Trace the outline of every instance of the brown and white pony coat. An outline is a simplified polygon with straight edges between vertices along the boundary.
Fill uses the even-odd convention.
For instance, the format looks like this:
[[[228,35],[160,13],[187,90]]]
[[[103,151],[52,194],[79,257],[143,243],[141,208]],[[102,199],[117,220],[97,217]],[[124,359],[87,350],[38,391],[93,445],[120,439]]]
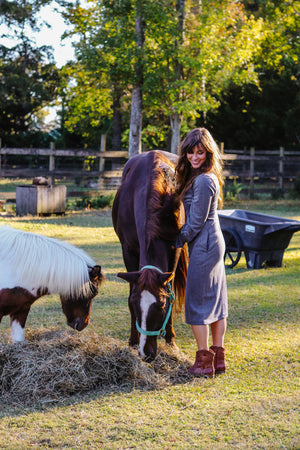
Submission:
[[[100,267],[82,250],[67,243],[48,237],[18,230],[9,226],[0,226],[0,323],[3,315],[10,315],[12,342],[19,342],[25,339],[24,331],[26,320],[32,304],[39,298],[46,294],[59,294],[63,311],[67,319],[68,325],[79,331],[85,328],[89,323],[92,301],[98,292],[98,288],[104,278]]]

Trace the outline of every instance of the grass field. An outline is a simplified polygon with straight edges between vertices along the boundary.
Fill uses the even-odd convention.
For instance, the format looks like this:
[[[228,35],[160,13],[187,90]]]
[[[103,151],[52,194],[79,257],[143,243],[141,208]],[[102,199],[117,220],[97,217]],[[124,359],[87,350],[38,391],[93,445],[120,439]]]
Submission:
[[[71,396],[62,402],[26,405],[16,402],[2,402],[0,410],[0,449],[44,449],[48,448],[91,449],[224,449],[299,449],[299,337],[300,261],[300,232],[296,232],[285,252],[282,267],[247,270],[244,257],[235,268],[227,270],[229,298],[229,317],[226,337],[227,373],[214,379],[196,379],[158,389],[125,388],[114,384],[110,389]],[[128,285],[116,277],[116,273],[124,270],[120,246],[112,227],[110,210],[68,212],[65,217],[32,217],[0,216],[0,223],[62,239],[85,249],[103,268],[106,279],[93,305],[91,324],[82,334],[92,332],[127,343],[129,332],[129,316],[127,304]],[[39,300],[33,305],[27,321],[26,334],[35,329],[44,328],[67,329],[57,296],[49,296]],[[259,201],[225,204],[226,208],[246,209],[300,220],[300,201],[259,202]],[[196,348],[190,329],[179,316],[175,321],[176,341],[179,349],[192,363]],[[7,342],[9,338],[9,317],[4,317],[0,326],[0,341]]]

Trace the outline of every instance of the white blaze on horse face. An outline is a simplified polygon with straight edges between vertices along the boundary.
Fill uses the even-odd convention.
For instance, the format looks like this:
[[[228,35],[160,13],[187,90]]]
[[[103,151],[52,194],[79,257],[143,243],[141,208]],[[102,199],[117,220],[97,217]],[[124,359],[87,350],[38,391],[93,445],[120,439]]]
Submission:
[[[25,339],[25,334],[24,330],[18,321],[14,320],[11,324],[11,336],[14,343],[17,342],[23,342]]]
[[[142,291],[141,296],[141,300],[140,304],[141,310],[141,327],[142,329],[147,331],[146,325],[147,319],[148,314],[150,306],[156,302],[156,298],[148,291]],[[144,348],[145,346],[147,336],[143,334],[140,334],[139,347],[138,349],[140,357],[144,358],[146,356],[144,352]]]

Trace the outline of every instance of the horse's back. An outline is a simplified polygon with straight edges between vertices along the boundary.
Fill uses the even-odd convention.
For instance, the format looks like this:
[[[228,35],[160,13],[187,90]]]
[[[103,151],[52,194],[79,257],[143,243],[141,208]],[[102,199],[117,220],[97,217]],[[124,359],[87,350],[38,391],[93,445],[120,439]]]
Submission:
[[[154,169],[161,164],[161,167],[169,169],[174,172],[176,162],[178,157],[168,152],[158,150],[154,150],[148,152],[136,155],[129,160],[124,166],[121,185],[117,192],[113,206],[112,215],[114,227],[119,237],[122,230],[124,230],[128,227],[140,226],[139,221],[144,221],[147,214],[147,200],[151,195]]]
[[[128,160],[124,167],[122,175],[122,183],[124,183],[129,173],[137,175],[141,170],[143,173],[151,173],[151,170],[155,161],[160,160],[164,161],[172,168],[174,168],[178,160],[178,156],[169,152],[161,150],[153,150],[148,152],[139,154],[135,156]]]
[[[134,205],[137,200],[136,193],[138,193],[140,200],[146,193],[150,174],[154,159],[154,155],[149,152],[149,153],[138,154],[129,160],[125,165],[123,171],[121,184],[117,192],[113,206],[112,215],[115,228],[117,228],[117,223],[121,220],[127,222],[127,219],[132,220],[134,216]]]
[[[131,193],[138,191],[141,195],[141,191],[148,187],[152,177],[154,166],[160,163],[174,171],[178,156],[165,151],[159,150],[154,150],[136,155],[126,162],[123,170],[121,186],[118,191],[118,195],[122,195],[125,196],[129,189]],[[133,198],[132,194],[130,198]]]

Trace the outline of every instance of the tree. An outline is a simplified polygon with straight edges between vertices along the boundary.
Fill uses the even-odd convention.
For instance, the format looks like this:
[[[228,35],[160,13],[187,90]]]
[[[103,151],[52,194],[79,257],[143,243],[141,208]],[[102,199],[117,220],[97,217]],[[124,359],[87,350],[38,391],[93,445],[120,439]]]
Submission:
[[[14,46],[0,46],[0,71],[1,75],[0,88],[0,134],[8,142],[13,141],[15,145],[23,144],[24,136],[36,128],[35,124],[36,116],[43,107],[50,104],[55,98],[59,81],[59,73],[53,62],[51,49],[45,46],[37,48],[33,40],[28,35],[30,29],[36,30],[40,27],[36,17],[40,7],[48,1],[24,1],[18,0],[10,2],[4,0],[0,5],[0,22],[6,26],[6,32],[1,36],[13,40]]]
[[[125,0],[116,2],[109,0],[99,1],[95,0],[84,8],[79,5],[70,5],[65,13],[65,17],[74,27],[72,34],[80,38],[75,45],[76,62],[66,70],[69,77],[69,84],[65,90],[65,98],[67,107],[65,113],[65,125],[69,131],[80,130],[86,138],[91,135],[98,136],[98,143],[100,138],[99,133],[107,132],[112,128],[112,148],[117,150],[121,148],[121,142],[123,103],[124,97],[125,109],[134,67],[132,63],[134,52],[133,44],[134,40],[134,22],[133,11],[130,1]]]
[[[172,151],[176,152],[179,142],[181,122],[182,117],[194,119],[202,115],[204,121],[207,111],[215,109],[219,106],[221,93],[225,93],[233,80],[237,84],[242,84],[250,81],[256,83],[258,79],[254,64],[254,58],[259,48],[262,37],[262,23],[261,19],[248,18],[241,4],[234,1],[219,1],[213,2],[207,1],[197,2],[190,0],[175,3],[178,8],[172,8],[173,2],[169,2],[168,11],[173,11],[166,14],[168,18],[160,28],[161,33],[154,35],[152,43],[148,45],[147,63],[148,71],[144,76],[144,91],[145,99],[144,104],[152,110],[157,112],[162,110],[171,120],[173,137],[172,142]]]
[[[250,83],[241,86],[231,83],[218,111],[210,111],[207,123],[229,148],[237,148],[254,146],[258,148],[278,148],[283,145],[288,149],[300,148],[300,81],[299,76],[300,70],[300,41],[299,34],[300,12],[300,2],[295,1],[291,2],[281,0],[274,2],[269,1],[259,2],[245,2],[246,13],[261,18],[264,22],[264,33],[260,48],[256,57],[256,69],[259,81],[258,86]]]
[[[84,125],[88,133],[87,122],[98,131],[107,118],[114,123],[114,136],[119,137],[114,142],[120,142],[120,131],[117,127],[121,115],[127,128],[129,121],[129,103],[131,99],[131,121],[129,137],[130,156],[140,151],[142,117],[150,134],[160,126],[161,135],[168,119],[172,131],[171,150],[176,153],[182,131],[180,127],[207,123],[214,111],[223,106],[230,96],[230,90],[245,92],[260,92],[259,82],[263,86],[262,72],[275,81],[270,72],[271,64],[281,64],[284,51],[288,48],[289,67],[293,67],[290,75],[298,78],[291,60],[298,59],[299,35],[296,31],[296,20],[291,19],[291,9],[296,7],[290,2],[276,0],[276,8],[267,0],[263,2],[238,2],[234,0],[199,1],[193,0],[162,0],[155,2],[148,0],[91,0],[89,8],[82,11],[76,7],[69,17],[75,25],[74,32],[80,34],[81,38],[76,49],[77,63],[72,75],[74,82],[69,89],[68,103],[72,108],[67,117],[68,127]],[[272,37],[272,23],[277,20],[276,36],[277,44]],[[296,123],[297,108],[290,108],[291,119]],[[292,52],[288,43],[289,38],[297,50]],[[249,10],[249,4],[258,5],[257,11]],[[285,29],[289,29],[288,39],[284,37]],[[85,123],[82,117],[89,118]]]
[[[139,0],[135,0],[135,50],[136,52],[134,68],[134,79],[132,91],[131,104],[130,132],[129,137],[129,156],[130,158],[141,152],[142,117],[143,110],[142,109],[142,101],[143,71],[143,48],[145,39],[143,5],[143,1]]]

